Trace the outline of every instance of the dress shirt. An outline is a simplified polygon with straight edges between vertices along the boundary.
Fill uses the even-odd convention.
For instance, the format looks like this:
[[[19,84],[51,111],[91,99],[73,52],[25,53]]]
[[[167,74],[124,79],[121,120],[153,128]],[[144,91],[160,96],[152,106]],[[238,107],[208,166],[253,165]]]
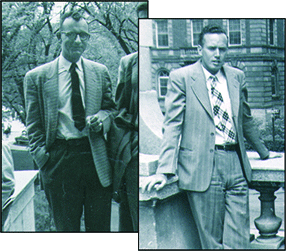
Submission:
[[[72,91],[71,82],[71,75],[69,70],[72,63],[65,59],[61,53],[59,60],[59,107],[59,120],[58,125],[57,138],[64,139],[68,140],[69,139],[81,138],[87,135],[87,128],[85,128],[80,132],[74,125],[74,121],[72,117],[72,112],[71,95]],[[85,100],[84,74],[82,64],[82,60],[81,58],[76,62],[77,66],[76,71],[78,73],[80,85],[80,90],[83,102]],[[85,101],[82,106],[85,108]]]
[[[212,109],[213,111],[213,105],[211,101],[212,100],[211,87],[210,81],[208,80],[210,76],[214,76],[217,78],[217,82],[216,89],[222,94],[225,105],[230,118],[231,123],[233,128],[233,131],[236,135],[236,129],[235,131],[234,123],[232,117],[231,103],[228,90],[226,77],[225,76],[221,70],[219,70],[217,74],[214,75],[212,74],[202,66],[203,71],[205,75],[208,92]],[[227,142],[225,136],[225,134],[217,128],[216,129],[215,145],[225,145]]]

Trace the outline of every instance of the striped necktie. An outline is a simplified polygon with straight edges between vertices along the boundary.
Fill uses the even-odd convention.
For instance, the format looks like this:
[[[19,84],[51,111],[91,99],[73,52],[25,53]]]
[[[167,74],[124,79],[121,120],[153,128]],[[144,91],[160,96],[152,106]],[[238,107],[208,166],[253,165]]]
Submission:
[[[234,132],[228,112],[227,112],[225,104],[223,100],[222,94],[216,89],[217,83],[217,78],[213,76],[210,76],[209,79],[211,86],[212,102],[213,106],[214,120],[216,128],[224,133],[227,142],[230,143],[235,143],[235,138],[236,136]]]

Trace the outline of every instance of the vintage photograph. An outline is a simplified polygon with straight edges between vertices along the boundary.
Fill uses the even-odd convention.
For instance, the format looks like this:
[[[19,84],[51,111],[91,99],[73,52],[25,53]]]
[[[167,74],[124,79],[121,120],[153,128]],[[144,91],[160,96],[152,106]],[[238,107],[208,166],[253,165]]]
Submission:
[[[124,0],[120,1],[60,2],[18,2],[2,1],[2,202],[1,249],[32,251],[41,248],[51,250],[80,250],[84,249],[133,251],[140,250],[241,249],[285,249],[285,14],[279,4],[264,4],[255,0],[236,3],[205,1]]]
[[[132,1],[134,2],[2,2],[2,232],[138,232],[138,51],[138,18],[148,18],[148,2]]]
[[[139,249],[273,249],[284,248],[284,86],[285,19],[148,19],[139,21],[139,98],[140,102],[139,131],[139,187]]]

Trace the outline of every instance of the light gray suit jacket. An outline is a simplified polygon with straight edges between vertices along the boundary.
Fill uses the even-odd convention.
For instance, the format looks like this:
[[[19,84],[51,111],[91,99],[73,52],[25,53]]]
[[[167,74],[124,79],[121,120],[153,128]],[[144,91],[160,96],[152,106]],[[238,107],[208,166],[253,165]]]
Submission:
[[[211,180],[214,156],[215,140],[215,127],[212,110],[205,78],[200,61],[195,64],[181,68],[172,72],[169,77],[168,90],[165,100],[165,105],[166,111],[163,128],[164,134],[157,173],[177,174],[179,178],[179,186],[181,189],[194,191],[205,191],[209,186]],[[244,136],[250,144],[251,143],[255,150],[259,153],[262,159],[269,155],[268,151],[259,139],[258,130],[254,123],[249,106],[247,103],[247,93],[244,73],[237,69],[227,66],[223,66],[223,70],[226,76],[231,103],[234,125],[237,132],[240,155],[243,171],[247,181],[251,182],[251,167],[245,150]]]
[[[24,82],[24,86],[25,106],[27,115],[26,120],[26,124],[29,138],[30,152],[39,168],[43,167],[49,157],[49,150],[56,138],[58,122],[58,103],[59,96],[58,79],[58,64],[59,58],[51,62],[38,67],[28,72],[25,77]],[[97,114],[103,122],[103,133],[105,133],[109,130],[111,122],[111,112],[115,106],[112,100],[110,75],[106,66],[83,58],[83,66],[85,86],[85,110],[86,116]],[[101,184],[105,187],[109,186],[112,181],[112,174],[110,165],[108,160],[105,140],[102,133],[97,133],[89,131],[88,137],[90,142],[93,157],[95,165]]]

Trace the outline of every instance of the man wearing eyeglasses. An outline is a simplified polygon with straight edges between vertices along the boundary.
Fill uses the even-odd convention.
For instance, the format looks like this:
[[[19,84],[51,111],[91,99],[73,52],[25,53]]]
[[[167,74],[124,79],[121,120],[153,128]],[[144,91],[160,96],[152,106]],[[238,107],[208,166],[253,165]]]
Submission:
[[[90,37],[87,23],[77,12],[68,12],[61,17],[60,30],[58,37],[61,43],[62,49],[60,56],[53,61],[36,68],[27,73],[24,80],[25,105],[27,113],[26,124],[29,137],[30,151],[40,171],[41,179],[53,216],[57,231],[80,231],[80,225],[83,209],[86,231],[110,231],[111,199],[112,192],[111,187],[112,178],[110,165],[108,161],[104,134],[109,130],[114,104],[111,93],[111,82],[108,70],[105,66],[83,58],[82,54],[86,48]]]

